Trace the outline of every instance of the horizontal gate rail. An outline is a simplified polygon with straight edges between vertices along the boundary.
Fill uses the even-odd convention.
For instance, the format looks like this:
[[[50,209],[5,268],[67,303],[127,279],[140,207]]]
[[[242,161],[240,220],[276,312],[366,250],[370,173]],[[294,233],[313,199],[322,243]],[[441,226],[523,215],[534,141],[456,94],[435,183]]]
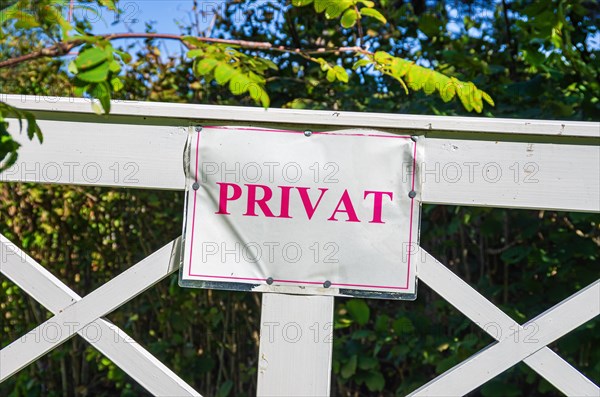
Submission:
[[[511,121],[491,119],[470,118],[465,122],[452,125],[460,132],[480,130],[469,139],[432,137],[438,130],[411,130],[416,134],[426,134],[423,145],[426,156],[422,164],[423,202],[450,205],[489,206],[511,208],[563,210],[600,212],[600,123]],[[116,108],[137,109],[138,118],[130,117],[122,123],[96,116],[86,121],[73,121],[79,113],[65,111],[71,107],[81,110],[87,101],[77,100],[72,104],[60,101],[54,104],[39,103],[63,112],[39,115],[55,119],[39,119],[45,135],[45,143],[19,139],[22,146],[17,163],[0,176],[0,181],[17,181],[182,190],[185,185],[182,157],[188,129],[180,126],[154,124],[144,118],[152,117],[151,110],[177,113],[179,104],[116,104]],[[186,123],[210,123],[209,117],[223,117],[230,107],[221,107],[219,112],[209,112],[212,106],[184,105],[190,111]],[[273,113],[287,114],[288,119],[300,124],[308,120],[305,114],[283,110],[251,109],[237,115],[238,119],[244,116],[247,124],[252,124],[251,116],[264,118]],[[503,128],[507,124],[513,127],[503,135],[507,140],[486,140],[486,134]],[[350,127],[360,113],[353,114],[346,122],[326,125],[330,128]],[[583,143],[563,142],[562,138],[568,135],[595,139]],[[525,129],[528,142],[512,142],[509,138],[522,134]],[[396,120],[396,125],[401,125],[405,115],[382,115]],[[363,114],[363,125],[372,122],[373,129],[378,126],[377,120],[369,121],[369,114]],[[38,105],[28,97],[24,103],[13,103],[32,108]],[[546,138],[554,139],[557,143],[549,143],[535,134],[548,131]],[[551,133],[565,125],[562,135]],[[16,131],[17,123],[12,123],[11,128]]]
[[[111,101],[111,116],[121,116],[140,120],[160,118],[164,119],[162,125],[188,125],[190,121],[222,121],[230,123],[253,123],[315,125],[334,127],[361,127],[419,131],[492,133],[522,135],[537,135],[563,137],[599,138],[598,123],[592,122],[538,120],[526,119],[501,119],[473,117],[413,115],[403,114],[331,111],[323,110],[269,109],[233,106],[127,101]],[[71,117],[77,115],[92,116],[92,121],[99,121],[90,110],[90,100],[81,98],[57,97],[0,94],[0,99],[13,106],[37,112],[52,112],[53,118],[62,117],[55,112],[69,113]]]

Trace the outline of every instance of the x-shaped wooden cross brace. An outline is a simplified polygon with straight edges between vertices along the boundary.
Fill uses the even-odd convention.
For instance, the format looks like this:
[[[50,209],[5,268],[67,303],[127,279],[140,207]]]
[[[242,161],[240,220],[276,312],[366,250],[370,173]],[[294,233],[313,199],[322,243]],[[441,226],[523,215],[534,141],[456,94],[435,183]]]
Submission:
[[[120,329],[103,317],[178,269],[180,248],[180,238],[173,241],[83,298],[78,295],[0,233],[0,271],[31,296],[56,315],[0,351],[0,382],[78,333],[155,396],[201,396],[196,391]]]
[[[179,239],[172,242],[85,297],[81,298],[0,234],[2,250],[1,272],[54,313],[54,317],[0,351],[0,382],[74,335],[78,333],[155,395],[200,395],[116,326],[101,318],[175,271],[179,262]],[[429,254],[423,251],[423,260],[419,267],[419,278],[498,341],[435,379],[413,393],[417,396],[446,395],[464,395],[522,360],[567,395],[582,395],[599,396],[600,390],[596,385],[547,347],[547,345],[600,313],[600,281],[596,282],[522,326],[517,323]],[[531,324],[536,324],[538,332],[534,341],[515,337],[515,333],[524,331]],[[50,325],[55,328],[56,337],[39,339],[39,335]],[[84,330],[92,323],[99,331],[93,341]],[[505,335],[497,330],[513,330]]]
[[[489,334],[498,341],[442,374],[411,394],[413,396],[445,396],[464,395],[516,364],[523,361],[565,394],[580,396],[600,396],[600,389],[592,382],[549,348],[548,345],[570,331],[600,314],[600,279],[537,317],[521,326],[428,253],[421,249],[416,255],[420,255],[421,261],[418,268],[418,277],[430,287]],[[537,332],[534,339],[523,338],[526,329],[531,325],[535,325]]]

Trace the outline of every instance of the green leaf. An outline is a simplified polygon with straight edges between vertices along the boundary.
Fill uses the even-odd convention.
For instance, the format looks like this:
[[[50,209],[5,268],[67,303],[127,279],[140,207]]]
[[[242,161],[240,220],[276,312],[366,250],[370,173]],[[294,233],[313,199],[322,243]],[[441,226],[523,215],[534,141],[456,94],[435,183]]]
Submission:
[[[493,100],[490,95],[483,91],[481,91],[483,99],[490,105],[493,106],[495,106],[495,104]]]
[[[440,88],[441,89],[440,94],[441,97],[444,102],[448,102],[453,99],[456,93],[456,88],[454,82],[450,79],[448,79],[447,83],[443,84]]]
[[[217,394],[216,392],[216,397],[225,397],[229,396],[233,386],[233,381],[229,380],[225,382],[218,388]]]
[[[319,13],[325,11],[331,0],[314,0],[314,7],[316,12]]]
[[[347,379],[349,378],[356,373],[357,363],[357,357],[358,356],[354,355],[341,367],[341,369],[340,373],[343,378]]]
[[[119,62],[112,60],[109,64],[109,68],[110,72],[112,72],[116,74],[120,72],[121,70],[121,66],[119,63]]]
[[[336,73],[334,69],[332,68],[330,68],[327,70],[326,77],[329,82],[334,82],[336,79]]]
[[[428,95],[437,91],[442,99],[447,102],[458,95],[463,107],[468,111],[474,110],[482,113],[484,100],[489,104],[493,106],[493,100],[489,95],[479,89],[471,82],[463,82],[453,77],[449,77],[443,74],[427,68],[417,65],[413,62],[395,57],[383,51],[378,51],[372,57],[377,70],[394,78],[400,82],[407,94],[409,93],[408,88],[414,91],[422,90]]]
[[[220,63],[215,69],[214,75],[216,80],[218,84],[222,85],[228,82],[236,71],[237,70],[228,64],[224,63]]]
[[[369,16],[369,17],[377,19],[379,21],[384,24],[387,23],[387,19],[378,11],[374,9],[370,8],[362,8],[360,11],[362,16]]]
[[[273,70],[279,70],[279,67],[272,61],[268,59],[262,59],[261,61],[269,68]]]
[[[345,28],[350,28],[355,25],[359,16],[356,10],[352,8],[345,11],[341,19],[341,25]]]
[[[16,16],[17,22],[15,23],[15,27],[21,29],[30,29],[38,27],[40,27],[40,25],[36,18],[28,14],[20,11],[16,13],[17,17]]]
[[[333,19],[338,17],[347,9],[352,6],[352,2],[349,0],[342,0],[332,1],[330,0],[325,11],[325,17],[328,19]]]
[[[124,85],[120,79],[117,77],[115,77],[110,80],[110,81],[113,91],[117,92],[121,90],[124,86]]]
[[[347,309],[352,318],[360,325],[364,325],[368,322],[370,314],[370,310],[368,305],[366,304],[364,300],[358,299],[350,299],[346,304]]]
[[[316,58],[315,61],[319,63],[320,66],[322,71],[326,71],[331,68],[328,62],[322,58]]]
[[[365,380],[366,385],[368,389],[372,392],[381,391],[384,389],[385,384],[385,380],[382,374],[378,371],[370,371]]]
[[[78,70],[75,61],[71,61],[68,66],[68,71],[73,74],[77,74],[78,72]]]
[[[363,370],[368,370],[376,368],[378,363],[378,360],[372,357],[366,356],[360,356],[358,360],[358,368],[362,369]]]
[[[371,8],[375,6],[375,3],[373,1],[367,0],[359,0],[357,1],[361,3],[365,6],[369,8]],[[362,13],[362,10],[361,11]]]
[[[119,55],[123,62],[127,64],[127,63],[131,62],[132,58],[132,57],[130,54],[120,50],[115,49],[114,52]]]
[[[24,115],[27,120],[28,126],[27,124],[27,128],[28,138],[31,140],[36,135],[41,144],[42,142],[43,144],[43,136],[40,128],[33,114],[29,112],[24,112]]]
[[[430,38],[435,37],[439,33],[441,28],[442,28],[442,24],[441,19],[430,13],[425,13],[420,16],[418,24],[418,28],[426,35]]]
[[[312,3],[314,1],[312,0],[292,0],[292,5],[296,7],[300,7],[308,5]]]
[[[192,59],[200,56],[204,56],[205,52],[203,49],[193,49],[189,51],[186,54],[188,58],[192,58]]]
[[[205,75],[211,72],[219,63],[219,61],[213,58],[204,58],[196,64],[195,70],[197,74],[201,75]]]
[[[394,321],[392,325],[392,329],[396,332],[396,334],[400,335],[404,333],[410,333],[414,332],[415,328],[412,322],[409,318],[405,317],[400,317]]]
[[[19,144],[17,144],[18,146],[12,150],[8,152],[5,153],[3,149],[2,150],[3,143],[0,143],[0,161],[4,160],[4,162],[0,163],[0,173],[6,170],[16,163],[18,156],[17,151]]]
[[[43,13],[42,19],[43,17],[46,21],[50,21],[53,23],[57,23],[61,27],[62,31],[62,36],[66,38],[68,31],[72,30],[72,26],[62,15],[59,11],[57,7],[53,6],[48,6],[43,8]]]
[[[384,64],[390,62],[391,62],[392,58],[393,58],[391,55],[384,51],[377,51],[374,55],[374,59],[377,63],[381,63]]]
[[[241,95],[248,91],[251,85],[254,84],[256,85],[247,75],[241,72],[236,72],[231,79],[229,83],[229,88],[231,92],[235,95]]]
[[[266,91],[261,86],[257,85],[253,85],[248,88],[251,98],[262,105],[264,108],[268,108],[270,104],[270,99]]]
[[[370,65],[372,62],[370,60],[366,59],[361,59],[357,61],[356,61],[353,66],[353,70],[355,70],[359,68],[360,67],[364,67]]]
[[[91,69],[89,69],[83,72],[77,73],[77,78],[83,81],[92,83],[96,83],[101,82],[106,80],[109,72],[109,62],[104,62]]]
[[[99,3],[106,7],[110,10],[113,11],[117,11],[116,5],[114,0],[99,0]]]
[[[90,92],[90,93],[94,98],[98,99],[103,108],[104,113],[109,114],[111,106],[110,99],[111,99],[110,92],[110,85],[105,81],[98,84],[94,85]]]
[[[348,74],[344,68],[338,65],[336,65],[333,69],[335,73],[337,80],[347,83],[349,80]]]
[[[94,67],[106,61],[108,57],[105,51],[97,47],[93,47],[83,50],[78,56],[75,60],[75,64],[78,70],[83,71]]]

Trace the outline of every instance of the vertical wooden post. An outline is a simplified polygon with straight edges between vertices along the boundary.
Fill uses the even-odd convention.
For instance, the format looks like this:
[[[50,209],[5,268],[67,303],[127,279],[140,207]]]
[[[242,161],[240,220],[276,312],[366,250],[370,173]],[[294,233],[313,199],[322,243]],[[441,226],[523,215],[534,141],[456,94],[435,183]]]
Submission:
[[[273,294],[263,293],[258,368],[258,396],[317,396],[321,397],[330,395],[333,330],[333,318],[334,298],[327,296],[310,296]]]

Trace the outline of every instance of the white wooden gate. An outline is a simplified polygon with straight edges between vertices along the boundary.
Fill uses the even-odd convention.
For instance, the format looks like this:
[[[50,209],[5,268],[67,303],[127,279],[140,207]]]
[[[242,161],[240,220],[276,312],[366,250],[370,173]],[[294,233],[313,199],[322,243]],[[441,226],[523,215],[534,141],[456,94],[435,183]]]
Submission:
[[[113,102],[111,116],[100,117],[90,113],[90,102],[84,99],[2,95],[3,102],[35,112],[45,136],[44,146],[23,138],[18,163],[0,176],[0,181],[12,181],[182,190],[185,184],[182,157],[188,128],[202,123],[236,125],[330,129],[366,127],[407,134],[426,136],[424,149],[429,163],[421,164],[424,177],[422,197],[424,203],[600,212],[600,123],[426,116],[248,108],[158,103]],[[0,382],[78,333],[154,395],[175,396],[200,395],[129,336],[103,317],[177,270],[180,240],[176,239],[86,296],[80,297],[5,237],[0,235],[1,272],[55,315],[0,351]],[[520,325],[429,254],[421,250],[417,277],[497,340],[488,347],[411,393],[416,396],[463,395],[522,361],[567,395],[600,396],[600,388],[546,346],[600,313],[600,280],[525,323]],[[273,333],[277,325],[295,323],[308,334],[310,325],[318,323],[326,330],[333,318],[333,297],[264,294],[263,298],[258,376],[258,396],[327,396],[330,390],[332,344],[323,338],[317,343],[311,337],[288,342]],[[514,337],[533,323],[538,329],[535,341]],[[511,174],[506,178],[498,178],[498,172]]]

